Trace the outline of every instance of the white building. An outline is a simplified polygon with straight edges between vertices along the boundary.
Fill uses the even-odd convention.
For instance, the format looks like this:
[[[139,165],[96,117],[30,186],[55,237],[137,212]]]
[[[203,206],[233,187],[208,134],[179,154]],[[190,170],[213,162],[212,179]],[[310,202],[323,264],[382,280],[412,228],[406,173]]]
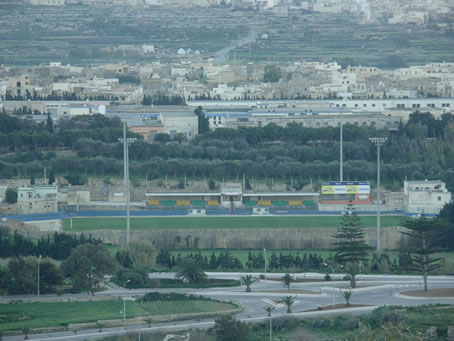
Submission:
[[[29,185],[31,186],[21,187],[18,190],[18,198],[17,205],[19,214],[45,213],[50,212],[58,212],[58,201],[57,197],[58,193],[58,189],[57,185]]]
[[[407,213],[426,214],[438,214],[445,204],[451,202],[451,193],[447,191],[446,187],[444,182],[437,180],[430,181],[426,180],[421,181],[404,181],[404,194],[408,197]]]

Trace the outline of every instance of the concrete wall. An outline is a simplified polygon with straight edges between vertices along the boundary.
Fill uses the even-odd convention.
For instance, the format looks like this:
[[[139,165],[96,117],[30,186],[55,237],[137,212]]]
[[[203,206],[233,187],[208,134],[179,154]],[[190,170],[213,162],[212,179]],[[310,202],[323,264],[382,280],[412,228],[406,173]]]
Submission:
[[[194,249],[194,240],[198,238],[198,248],[203,249],[231,248],[236,249],[316,249],[331,248],[334,241],[332,236],[337,228],[267,229],[215,229],[211,230],[201,229],[142,230],[131,231],[131,241],[147,241],[153,244],[158,248],[181,249],[186,248],[186,239],[189,235],[189,247]],[[400,233],[401,227],[388,227],[382,229],[382,247],[395,249],[406,247],[408,243],[408,238]],[[99,238],[108,243],[121,244],[125,242],[125,231],[99,230],[83,233],[86,235],[90,234],[95,238]],[[367,241],[371,246],[376,246],[376,227],[365,228]],[[28,236],[37,238],[46,233],[35,231],[27,231]]]
[[[24,224],[29,225],[36,227],[41,231],[46,232],[44,231],[53,232],[61,232],[62,228],[62,220],[58,219],[54,219],[52,220],[34,221],[28,222],[24,222]]]

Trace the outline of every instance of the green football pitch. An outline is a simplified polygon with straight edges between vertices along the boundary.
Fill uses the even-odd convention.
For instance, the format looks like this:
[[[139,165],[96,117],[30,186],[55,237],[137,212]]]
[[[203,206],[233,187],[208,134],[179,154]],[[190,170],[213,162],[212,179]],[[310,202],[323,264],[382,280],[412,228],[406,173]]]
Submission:
[[[248,228],[299,228],[322,227],[339,227],[341,220],[341,216],[267,216],[263,217],[251,216],[223,216],[219,217],[155,217],[131,218],[130,224],[132,230],[175,229],[225,229]],[[80,231],[103,230],[118,230],[125,229],[126,223],[124,218],[98,217],[100,218],[72,218],[72,229],[69,219],[65,219],[63,223],[63,230],[76,232]],[[381,216],[381,227],[398,226],[405,217],[401,216]],[[376,226],[376,216],[359,216],[364,227],[369,227]]]

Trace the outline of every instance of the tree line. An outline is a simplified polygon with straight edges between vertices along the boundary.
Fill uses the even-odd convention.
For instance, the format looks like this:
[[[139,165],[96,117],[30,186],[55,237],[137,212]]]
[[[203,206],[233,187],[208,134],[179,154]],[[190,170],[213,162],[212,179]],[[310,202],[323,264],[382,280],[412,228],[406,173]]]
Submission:
[[[206,132],[189,141],[182,139],[159,138],[151,144],[139,139],[130,146],[130,167],[132,177],[161,178],[165,176],[178,177],[205,177],[216,180],[236,179],[244,175],[249,179],[269,180],[273,178],[296,182],[307,182],[309,178],[324,180],[334,180],[338,178],[339,160],[339,129],[334,127],[308,128],[293,123],[284,128],[271,123],[264,127],[232,129],[222,128]],[[44,167],[53,169],[59,175],[105,176],[122,174],[123,150],[117,139],[122,135],[120,119],[108,119],[102,115],[84,116],[61,121],[57,130],[51,133],[46,126],[0,114],[0,146],[18,153],[0,156],[0,176],[7,178],[41,173]],[[449,190],[454,190],[454,116],[446,113],[439,120],[427,113],[412,113],[407,124],[401,124],[397,132],[378,131],[371,127],[344,126],[344,172],[346,180],[363,180],[376,178],[376,148],[367,139],[372,136],[387,136],[389,141],[381,148],[381,172],[385,183],[395,182],[399,183],[403,180],[440,179],[446,182]],[[77,155],[54,154],[48,150],[60,146],[71,150]],[[203,118],[203,112],[198,108],[197,115]],[[206,121],[201,121],[201,126],[206,127]]]
[[[94,239],[90,234],[87,238],[83,233],[78,238],[77,236],[68,234],[55,232],[52,236],[48,235],[47,238],[42,237],[36,242],[15,232],[13,236],[5,235],[0,235],[0,258],[27,256],[39,256],[52,258],[58,260],[63,260],[69,257],[71,249],[76,247],[79,245],[87,243],[98,245],[102,243],[100,239]]]

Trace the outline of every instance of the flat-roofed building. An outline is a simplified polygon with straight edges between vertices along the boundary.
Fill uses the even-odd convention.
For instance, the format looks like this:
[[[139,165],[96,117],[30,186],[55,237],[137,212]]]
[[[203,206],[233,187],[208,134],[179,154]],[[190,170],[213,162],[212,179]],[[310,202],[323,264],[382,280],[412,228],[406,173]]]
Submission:
[[[37,213],[58,212],[58,185],[31,185],[30,186],[20,187],[18,190],[18,198],[17,205],[19,214],[30,214]]]
[[[420,181],[404,181],[404,193],[408,199],[408,203],[406,209],[407,213],[424,214],[438,214],[445,204],[449,203],[451,200],[451,193],[446,188],[445,183],[439,180],[424,180]]]
[[[401,119],[381,114],[357,113],[348,110],[338,109],[322,109],[318,110],[314,109],[270,109],[262,110],[256,109],[245,112],[238,111],[236,112],[207,112],[205,115],[209,122],[210,129],[222,128],[255,127],[262,127],[272,123],[285,127],[290,123],[296,123],[302,126],[314,128],[331,127],[337,127],[343,124],[350,124],[358,126],[370,126],[379,129],[397,130]]]

